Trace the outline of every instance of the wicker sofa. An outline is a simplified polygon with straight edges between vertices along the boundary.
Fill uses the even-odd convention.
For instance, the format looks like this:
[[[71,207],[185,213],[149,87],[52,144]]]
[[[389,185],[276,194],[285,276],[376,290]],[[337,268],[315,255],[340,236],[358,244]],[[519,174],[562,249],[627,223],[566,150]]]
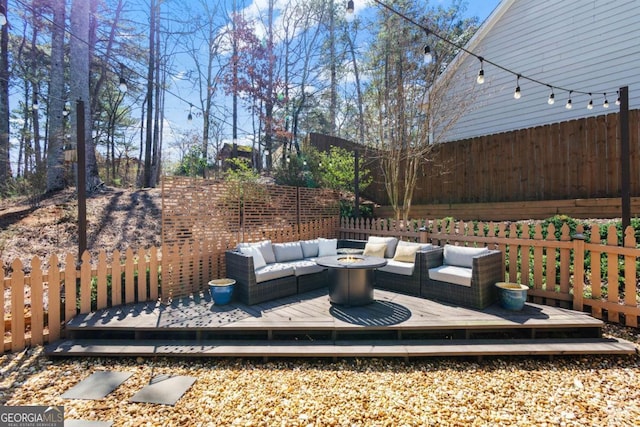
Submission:
[[[497,294],[494,284],[502,279],[502,256],[500,251],[483,248],[471,248],[448,245],[441,247],[425,244],[399,241],[395,238],[372,236],[367,240],[318,239],[285,243],[273,243],[269,241],[242,244],[226,253],[227,276],[236,280],[235,298],[247,304],[251,305],[305,292],[327,286],[328,270],[315,264],[315,258],[334,254],[348,248],[361,250],[367,255],[387,258],[387,265],[375,271],[375,288],[478,308],[483,308],[495,302]]]
[[[369,240],[335,239],[318,239],[284,243],[274,243],[267,241],[241,244],[236,248],[225,253],[227,276],[236,280],[235,298],[250,305],[305,292],[327,286],[328,275],[326,269],[315,264],[315,258],[334,254],[347,249],[358,249],[369,255],[375,255],[387,258],[388,265],[376,271],[376,286],[381,288],[418,296],[420,295],[420,282],[423,267],[427,265],[424,251],[432,248],[431,244],[426,245],[406,242],[398,242],[397,238],[371,236]],[[370,249],[378,246],[384,250],[384,254],[367,253]]]
[[[315,262],[315,258],[337,253],[338,248],[360,248],[359,241],[331,239],[314,239],[284,243],[273,243],[268,240],[251,243],[242,243],[236,248],[225,252],[227,276],[236,280],[235,292],[235,298],[249,305],[257,304],[271,300],[301,293],[326,286],[328,276],[326,268],[318,266]]]
[[[504,271],[502,267],[502,253],[498,250],[491,250],[487,248],[479,248],[445,245],[436,250],[430,251],[426,254],[426,268],[422,268],[421,291],[421,297],[481,309],[493,304],[497,299],[496,283],[504,280]]]

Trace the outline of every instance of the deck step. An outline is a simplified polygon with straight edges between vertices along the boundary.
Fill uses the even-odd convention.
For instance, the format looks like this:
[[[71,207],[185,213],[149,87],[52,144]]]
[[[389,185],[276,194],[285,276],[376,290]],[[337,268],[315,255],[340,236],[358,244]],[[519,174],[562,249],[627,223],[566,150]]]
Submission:
[[[637,353],[633,343],[620,339],[604,338],[577,338],[573,339],[466,340],[373,340],[343,341],[308,341],[240,340],[206,341],[190,340],[184,341],[150,340],[63,340],[47,346],[45,351],[48,356],[62,357],[91,356],[153,357],[157,356],[174,357],[293,357],[297,358],[306,357],[399,357],[404,358],[417,357],[454,356],[466,357],[503,356],[554,356],[596,354],[621,355],[631,355]]]

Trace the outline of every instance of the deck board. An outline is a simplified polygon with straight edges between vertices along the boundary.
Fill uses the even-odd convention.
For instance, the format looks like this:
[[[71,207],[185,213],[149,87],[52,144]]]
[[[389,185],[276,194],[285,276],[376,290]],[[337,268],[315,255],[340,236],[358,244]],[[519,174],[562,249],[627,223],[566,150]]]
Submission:
[[[603,322],[584,313],[556,307],[527,303],[521,312],[507,311],[496,305],[480,310],[463,307],[381,290],[374,290],[374,303],[360,307],[345,307],[330,304],[326,289],[250,306],[238,302],[216,307],[207,295],[179,299],[167,304],[156,302],[126,305],[77,316],[66,325],[68,339],[46,346],[46,353],[53,356],[139,356],[272,357],[381,357],[539,355],[606,354],[634,354],[635,348],[631,342],[601,338]]]
[[[330,304],[326,291],[319,290],[302,295],[259,305],[249,306],[235,302],[225,306],[216,306],[207,298],[184,298],[169,305],[159,303],[149,303],[117,307],[75,317],[66,325],[69,330],[86,328],[105,329],[184,329],[197,328],[205,330],[228,329],[250,330],[255,328],[290,329],[300,328],[349,330],[367,328],[422,329],[491,328],[600,327],[603,322],[584,313],[561,308],[527,303],[521,312],[506,311],[495,304],[482,311],[380,290],[375,290],[375,303],[360,307],[343,307]]]

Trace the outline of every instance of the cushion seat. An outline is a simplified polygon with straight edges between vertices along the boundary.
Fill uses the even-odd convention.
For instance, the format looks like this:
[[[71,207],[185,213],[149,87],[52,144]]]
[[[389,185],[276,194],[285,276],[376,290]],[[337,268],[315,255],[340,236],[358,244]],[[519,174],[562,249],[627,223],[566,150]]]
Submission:
[[[281,263],[272,263],[260,268],[255,270],[256,283],[259,283],[275,279],[277,279],[289,276],[293,276],[295,273],[293,266]]]
[[[429,278],[434,280],[470,287],[472,279],[472,268],[448,265],[444,265],[429,269]]]
[[[384,267],[378,268],[378,271],[408,276],[410,276],[414,273],[415,263],[411,263],[407,262],[397,261],[393,259],[387,259],[387,263]]]
[[[317,265],[313,259],[302,259],[304,260],[299,260],[288,262],[285,265],[293,267],[295,276],[305,275],[319,273],[325,270],[325,268],[321,266]]]

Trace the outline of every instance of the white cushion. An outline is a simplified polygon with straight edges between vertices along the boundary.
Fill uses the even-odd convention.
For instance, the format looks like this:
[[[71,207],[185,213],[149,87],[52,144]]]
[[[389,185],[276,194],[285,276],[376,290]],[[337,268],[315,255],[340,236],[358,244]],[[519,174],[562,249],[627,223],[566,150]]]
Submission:
[[[294,275],[294,270],[293,266],[277,263],[268,264],[263,267],[255,271],[256,278],[256,282],[259,283],[271,280]]]
[[[455,266],[472,268],[473,264],[473,259],[475,256],[487,254],[489,252],[488,248],[479,248],[456,246],[447,244],[444,248],[444,264]]]
[[[272,245],[273,250],[275,255],[276,262],[283,262],[303,259],[304,257],[302,247],[300,242],[290,242],[288,243],[277,243]]]
[[[312,274],[321,272],[325,270],[325,267],[317,265],[314,261],[310,260],[299,260],[295,261],[291,261],[286,264],[293,267],[295,276],[299,276],[308,274]]]
[[[318,256],[320,257],[337,255],[337,239],[329,239],[319,238],[318,241],[319,247]]]
[[[318,257],[319,245],[317,238],[313,240],[309,240],[303,241],[300,242],[302,249],[304,258],[307,258]]]
[[[257,247],[261,252],[266,263],[276,263],[275,255],[272,248],[272,244],[271,240],[263,240],[265,241],[253,242],[247,242],[238,244],[238,249],[245,247]]]
[[[252,256],[254,265],[254,270],[258,270],[266,265],[266,262],[261,252],[257,247],[253,246],[248,246],[244,247],[241,247],[240,250],[241,253],[247,255]]]
[[[472,278],[472,269],[457,266],[447,265],[441,266],[429,269],[429,278],[435,280],[470,287]]]
[[[410,276],[413,274],[415,263],[410,263],[398,261],[391,259],[387,261],[387,265],[377,269],[380,271],[402,275]]]
[[[386,243],[387,247],[385,253],[385,258],[393,258],[398,243],[398,239],[394,237],[369,236],[368,242],[373,243]]]
[[[375,243],[367,242],[363,251],[363,255],[368,256],[383,258],[385,257],[386,247],[387,249],[387,243]]]

